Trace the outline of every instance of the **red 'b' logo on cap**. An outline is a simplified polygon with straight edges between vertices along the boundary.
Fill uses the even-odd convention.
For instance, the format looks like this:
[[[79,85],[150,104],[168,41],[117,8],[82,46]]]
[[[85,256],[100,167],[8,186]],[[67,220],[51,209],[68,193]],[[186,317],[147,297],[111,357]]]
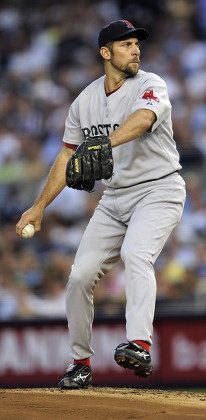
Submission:
[[[127,20],[123,20],[123,21],[127,26],[129,28],[133,28],[135,27],[131,24],[132,23]]]

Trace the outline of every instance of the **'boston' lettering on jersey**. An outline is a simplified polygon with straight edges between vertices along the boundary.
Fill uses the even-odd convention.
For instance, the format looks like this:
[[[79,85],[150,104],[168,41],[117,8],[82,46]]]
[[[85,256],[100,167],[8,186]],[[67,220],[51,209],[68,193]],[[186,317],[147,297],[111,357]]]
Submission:
[[[86,139],[91,136],[104,135],[108,136],[109,134],[110,133],[119,127],[119,124],[113,124],[115,125],[109,124],[98,124],[97,126],[93,125],[89,128],[90,127],[86,127],[82,128],[83,134],[85,139]]]

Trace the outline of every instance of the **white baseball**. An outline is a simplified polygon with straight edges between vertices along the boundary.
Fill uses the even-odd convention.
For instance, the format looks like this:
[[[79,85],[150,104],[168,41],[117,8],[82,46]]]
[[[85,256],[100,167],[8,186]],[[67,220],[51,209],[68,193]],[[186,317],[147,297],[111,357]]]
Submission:
[[[27,224],[23,229],[21,233],[21,236],[24,238],[28,239],[33,237],[35,233],[35,229],[33,224]]]

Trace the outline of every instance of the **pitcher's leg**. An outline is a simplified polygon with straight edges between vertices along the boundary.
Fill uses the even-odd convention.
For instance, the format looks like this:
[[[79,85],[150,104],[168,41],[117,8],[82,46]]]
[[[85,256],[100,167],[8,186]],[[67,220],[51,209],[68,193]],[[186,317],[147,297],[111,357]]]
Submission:
[[[165,200],[163,190],[159,196],[155,191],[148,196],[141,207],[137,207],[130,221],[124,241],[122,246],[121,255],[125,265],[126,293],[127,304],[126,307],[126,323],[127,337],[128,341],[140,340],[152,343],[153,322],[156,297],[156,282],[154,270],[154,263],[170,234],[179,221],[182,213],[185,194],[183,190],[180,197],[177,201],[175,192],[169,193],[168,189],[165,189],[165,197],[172,195],[169,202]]]
[[[94,312],[93,301],[93,293],[95,285],[102,275],[112,268],[119,258],[120,250],[125,232],[125,227],[122,223],[117,221],[97,208],[86,229],[77,252],[67,287],[67,293],[66,304],[70,338],[72,357],[77,360],[89,357],[94,353],[90,346],[92,324]]]

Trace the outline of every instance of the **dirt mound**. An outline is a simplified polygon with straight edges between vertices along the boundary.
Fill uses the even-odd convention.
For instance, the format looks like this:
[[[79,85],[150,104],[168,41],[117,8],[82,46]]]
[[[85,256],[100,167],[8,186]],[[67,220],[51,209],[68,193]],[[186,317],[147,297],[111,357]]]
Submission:
[[[149,390],[122,388],[106,388],[92,387],[86,390],[82,390],[60,391],[55,388],[21,389],[0,389],[0,420],[58,420],[62,419],[77,420],[125,420],[130,419],[167,420],[169,419],[182,420],[183,415],[185,419],[206,419],[206,393],[200,393],[181,391]]]

